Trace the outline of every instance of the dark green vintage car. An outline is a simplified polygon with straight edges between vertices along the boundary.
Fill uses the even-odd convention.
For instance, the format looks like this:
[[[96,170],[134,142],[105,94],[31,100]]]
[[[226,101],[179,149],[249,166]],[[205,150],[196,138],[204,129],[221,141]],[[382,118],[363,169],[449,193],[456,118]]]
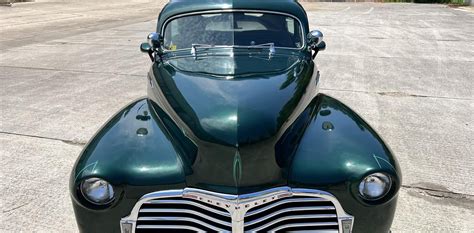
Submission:
[[[111,118],[86,146],[74,166],[70,180],[70,190],[78,226],[81,232],[285,232],[289,231],[359,233],[374,233],[389,232],[396,208],[397,195],[401,182],[400,168],[390,149],[370,126],[352,110],[337,100],[319,92],[320,77],[314,59],[326,47],[321,31],[310,31],[305,10],[294,0],[172,0],[163,9],[158,19],[157,32],[148,35],[148,42],[141,45],[141,50],[149,55],[153,62],[148,77],[148,96],[131,103]]]

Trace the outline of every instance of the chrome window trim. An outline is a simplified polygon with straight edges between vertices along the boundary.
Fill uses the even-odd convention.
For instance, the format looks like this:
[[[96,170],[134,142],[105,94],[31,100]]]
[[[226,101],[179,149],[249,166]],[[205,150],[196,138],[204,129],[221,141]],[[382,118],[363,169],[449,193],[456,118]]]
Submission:
[[[183,17],[188,16],[204,14],[226,13],[239,12],[258,13],[262,13],[282,15],[293,18],[299,23],[300,27],[301,36],[302,44],[299,48],[287,47],[280,47],[276,46],[273,48],[283,49],[300,50],[304,50],[307,44],[304,29],[301,20],[297,17],[291,14],[282,12],[274,11],[263,10],[245,9],[222,9],[220,10],[211,10],[191,12],[182,14],[175,15],[166,19],[162,26],[160,30],[160,34],[164,38],[165,29],[168,23],[174,19]],[[233,45],[231,46],[224,46],[220,47],[229,48],[247,48],[252,46],[237,46]],[[168,50],[164,49],[164,52],[169,52],[184,51],[192,48],[184,48],[186,49]]]
[[[122,218],[120,223],[122,229],[122,224],[132,224],[132,233],[135,233],[136,224],[139,212],[142,205],[155,199],[179,197],[194,200],[225,209],[230,213],[232,221],[232,232],[242,233],[244,230],[244,217],[248,210],[255,207],[284,198],[298,196],[322,198],[332,202],[336,210],[337,216],[337,224],[340,232],[343,232],[342,221],[351,220],[350,233],[354,222],[354,217],[346,213],[341,205],[333,195],[327,192],[313,189],[307,189],[284,187],[280,187],[259,192],[240,195],[223,194],[194,188],[188,188],[177,190],[169,190],[150,193],[145,195],[136,203],[129,216]],[[121,232],[125,232],[123,228]]]

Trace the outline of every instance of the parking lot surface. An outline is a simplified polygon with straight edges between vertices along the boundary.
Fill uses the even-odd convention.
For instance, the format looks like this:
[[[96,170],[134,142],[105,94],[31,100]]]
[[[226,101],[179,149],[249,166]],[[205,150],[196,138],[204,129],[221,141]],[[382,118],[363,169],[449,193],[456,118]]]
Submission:
[[[322,75],[321,91],[339,99],[355,110],[381,134],[397,156],[403,172],[403,186],[399,194],[399,202],[392,232],[471,232],[474,221],[474,29],[474,14],[472,8],[452,8],[442,5],[351,3],[305,3],[312,29],[319,29],[325,33],[328,49],[318,55],[317,62]],[[68,180],[71,169],[80,151],[101,125],[118,110],[136,98],[146,95],[146,75],[150,65],[147,55],[140,53],[138,46],[154,29],[161,2],[148,0],[119,1],[45,1],[18,4],[13,7],[0,7],[0,184],[0,232],[77,232],[68,191]]]

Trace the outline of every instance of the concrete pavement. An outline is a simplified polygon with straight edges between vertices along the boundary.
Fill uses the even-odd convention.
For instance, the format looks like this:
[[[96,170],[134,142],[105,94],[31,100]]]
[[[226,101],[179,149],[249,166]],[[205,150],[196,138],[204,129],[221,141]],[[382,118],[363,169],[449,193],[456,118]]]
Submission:
[[[474,161],[473,157],[474,125],[474,28],[464,22],[474,21],[474,14],[469,11],[461,11],[441,5],[391,4],[305,3],[312,28],[323,30],[328,45],[327,50],[319,54],[317,59],[322,75],[322,91],[341,100],[358,112],[381,134],[396,154],[403,170],[403,187],[400,193],[398,210],[393,227],[393,232],[470,232],[474,223]],[[18,4],[12,8],[0,7],[0,182],[1,232],[76,232],[76,228],[67,187],[70,170],[81,149],[100,126],[116,111],[132,100],[146,94],[145,78],[150,64],[149,59],[138,50],[138,46],[155,27],[155,20],[161,2],[153,0],[119,1],[66,1],[59,3],[43,2]]]

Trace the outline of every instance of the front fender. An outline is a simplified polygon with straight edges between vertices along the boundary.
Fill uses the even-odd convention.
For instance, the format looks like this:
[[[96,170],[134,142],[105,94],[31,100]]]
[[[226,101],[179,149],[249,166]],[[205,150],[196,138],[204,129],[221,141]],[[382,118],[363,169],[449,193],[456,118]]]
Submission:
[[[293,157],[289,171],[289,182],[291,187],[301,187],[321,189],[330,192],[338,198],[346,212],[355,217],[353,232],[373,233],[389,232],[395,211],[397,195],[401,182],[401,173],[398,163],[389,148],[373,129],[359,116],[349,108],[337,100],[321,93],[310,105],[302,115],[306,119],[306,126]],[[393,183],[392,188],[386,196],[380,200],[373,202],[364,201],[359,194],[358,187],[361,180],[367,175],[376,172],[381,172],[391,175]]]
[[[92,138],[79,157],[72,171],[70,181],[70,191],[79,228],[83,232],[120,232],[119,220],[129,214],[137,200],[145,194],[159,190],[179,188],[185,188],[185,173],[179,151],[175,141],[163,125],[160,118],[156,114],[148,99],[141,99],[132,103],[120,111],[105,124],[101,130]],[[91,204],[84,199],[79,188],[81,181],[91,177],[98,177],[106,180],[113,185],[115,193],[115,200],[109,206],[99,207]]]

